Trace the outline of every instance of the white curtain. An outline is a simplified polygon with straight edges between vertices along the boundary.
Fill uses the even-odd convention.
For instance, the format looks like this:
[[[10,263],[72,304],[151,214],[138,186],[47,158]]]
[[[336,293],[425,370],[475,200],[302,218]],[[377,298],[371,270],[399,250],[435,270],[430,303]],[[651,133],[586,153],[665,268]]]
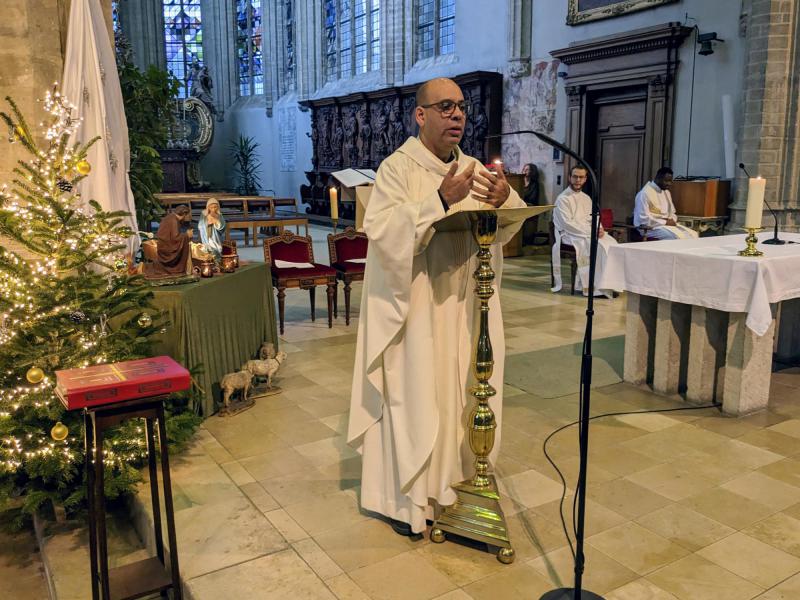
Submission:
[[[127,126],[115,55],[99,0],[72,0],[61,90],[67,100],[76,106],[75,116],[81,117],[83,122],[77,133],[77,140],[85,142],[97,136],[102,137],[89,151],[87,158],[92,167],[91,174],[78,185],[82,198],[95,200],[106,210],[122,210],[131,214],[124,221],[134,232],[138,231],[134,200],[129,181],[130,154]],[[139,238],[137,233],[128,240],[128,250],[134,254],[139,246]]]

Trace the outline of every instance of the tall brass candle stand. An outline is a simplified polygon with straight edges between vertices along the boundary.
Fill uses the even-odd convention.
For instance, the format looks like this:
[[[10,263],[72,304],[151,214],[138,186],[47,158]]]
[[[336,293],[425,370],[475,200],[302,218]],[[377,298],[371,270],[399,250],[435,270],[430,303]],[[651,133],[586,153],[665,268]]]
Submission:
[[[494,292],[492,284],[496,275],[490,265],[491,256],[490,247],[495,240],[497,231],[497,213],[492,210],[470,212],[473,236],[479,247],[477,255],[480,264],[473,275],[476,282],[475,293],[480,301],[480,328],[472,368],[478,383],[469,390],[478,402],[469,417],[469,445],[475,456],[475,474],[471,479],[451,485],[458,496],[453,506],[445,507],[433,526],[430,537],[432,542],[441,543],[445,541],[445,531],[498,548],[497,557],[500,562],[509,564],[514,561],[515,553],[510,543],[506,521],[500,505],[498,489],[494,476],[489,473],[488,457],[494,445],[496,423],[495,416],[488,402],[497,392],[488,382],[493,372],[494,361],[489,331],[489,300]]]

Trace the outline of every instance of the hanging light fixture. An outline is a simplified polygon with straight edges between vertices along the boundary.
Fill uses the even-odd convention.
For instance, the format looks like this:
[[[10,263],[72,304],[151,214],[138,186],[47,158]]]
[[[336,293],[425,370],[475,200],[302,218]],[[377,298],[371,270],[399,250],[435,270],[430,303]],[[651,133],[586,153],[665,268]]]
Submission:
[[[717,42],[724,43],[724,40],[718,38],[716,32],[708,32],[710,33],[698,34],[697,41],[700,47],[697,53],[702,56],[707,56],[714,53],[714,43]]]

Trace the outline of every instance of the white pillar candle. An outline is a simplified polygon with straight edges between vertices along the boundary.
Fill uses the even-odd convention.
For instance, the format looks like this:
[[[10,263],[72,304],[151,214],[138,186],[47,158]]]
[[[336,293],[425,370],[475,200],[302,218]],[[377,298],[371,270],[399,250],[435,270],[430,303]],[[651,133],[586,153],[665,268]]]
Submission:
[[[753,228],[761,228],[766,182],[765,178],[759,177],[749,179],[748,193],[744,228]]]
[[[338,220],[338,190],[334,187],[330,187],[329,191],[330,203],[330,215],[332,219]]]

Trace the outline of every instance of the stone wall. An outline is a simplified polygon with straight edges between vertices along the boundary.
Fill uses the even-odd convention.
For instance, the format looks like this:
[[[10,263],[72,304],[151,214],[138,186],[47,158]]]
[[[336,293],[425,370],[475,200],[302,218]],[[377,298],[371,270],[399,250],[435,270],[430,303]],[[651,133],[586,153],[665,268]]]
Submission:
[[[744,69],[743,120],[740,130],[739,158],[753,175],[759,174],[767,179],[766,199],[778,213],[781,229],[789,231],[800,231],[800,197],[798,193],[798,179],[800,175],[800,97],[800,7],[795,0],[749,0],[747,8],[747,55]],[[744,220],[747,195],[746,182],[742,177],[732,209],[733,224],[740,226]],[[769,213],[765,213],[764,224],[771,226],[773,221]]]
[[[66,33],[69,11],[69,0],[3,0],[3,18],[0,22],[0,100],[3,112],[9,109],[4,97],[12,96],[27,118],[33,128],[43,116],[41,105],[36,102],[54,82],[61,79],[63,67],[63,54],[66,43]],[[24,154],[18,145],[11,145],[6,142],[7,132],[0,130],[2,149],[0,153],[0,182],[10,181],[13,167]],[[111,32],[111,0],[101,0],[108,25]]]

